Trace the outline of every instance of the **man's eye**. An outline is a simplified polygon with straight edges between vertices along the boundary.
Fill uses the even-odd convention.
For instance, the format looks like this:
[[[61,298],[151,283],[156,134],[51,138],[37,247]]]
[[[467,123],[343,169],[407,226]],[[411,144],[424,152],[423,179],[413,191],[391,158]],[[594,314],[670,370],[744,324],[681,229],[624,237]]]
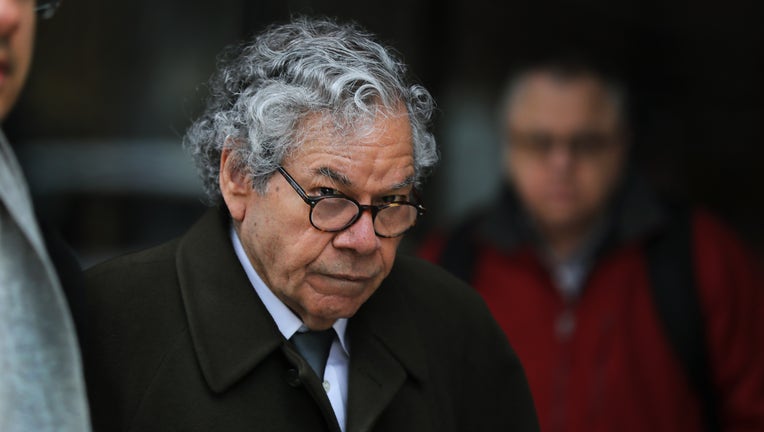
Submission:
[[[386,204],[388,203],[403,202],[407,201],[407,196],[403,195],[390,195],[382,198],[382,202]]]
[[[338,190],[332,188],[324,187],[320,187],[319,189],[318,187],[319,196],[342,195],[341,194]]]
[[[541,151],[548,151],[552,146],[554,142],[554,138],[550,135],[546,134],[537,133],[535,134],[530,134],[527,140],[529,147],[534,150]]]

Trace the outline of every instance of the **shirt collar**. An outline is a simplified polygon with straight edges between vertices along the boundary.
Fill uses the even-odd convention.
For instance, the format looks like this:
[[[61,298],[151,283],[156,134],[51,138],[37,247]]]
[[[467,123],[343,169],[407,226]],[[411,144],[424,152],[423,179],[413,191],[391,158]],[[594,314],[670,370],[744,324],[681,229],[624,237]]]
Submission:
[[[284,304],[267,286],[252,265],[233,226],[230,226],[230,233],[232,244],[237,257],[254,289],[278,327],[284,338],[289,339],[298,331],[307,331],[308,329],[297,315]],[[339,342],[346,354],[350,354],[346,339],[347,318],[340,318],[332,326],[338,336]]]

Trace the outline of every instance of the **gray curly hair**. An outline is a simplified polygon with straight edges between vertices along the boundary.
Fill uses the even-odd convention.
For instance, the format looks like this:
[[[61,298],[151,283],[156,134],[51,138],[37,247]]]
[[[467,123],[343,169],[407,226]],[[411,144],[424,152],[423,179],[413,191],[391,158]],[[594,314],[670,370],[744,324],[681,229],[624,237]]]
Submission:
[[[435,103],[425,87],[405,82],[406,67],[392,52],[373,40],[371,35],[354,24],[340,24],[327,19],[310,19],[303,17],[284,25],[271,26],[248,43],[227,49],[219,60],[218,70],[209,83],[210,95],[204,112],[189,128],[184,138],[184,145],[194,158],[200,173],[206,193],[212,204],[220,202],[219,175],[221,152],[229,148],[236,168],[249,175],[254,189],[261,193],[265,191],[268,180],[289,153],[301,145],[305,134],[303,121],[317,113],[332,120],[338,132],[356,133],[378,115],[397,111],[402,104],[406,107],[410,121],[413,139],[413,155],[417,184],[437,162],[438,156],[434,137],[428,130]]]

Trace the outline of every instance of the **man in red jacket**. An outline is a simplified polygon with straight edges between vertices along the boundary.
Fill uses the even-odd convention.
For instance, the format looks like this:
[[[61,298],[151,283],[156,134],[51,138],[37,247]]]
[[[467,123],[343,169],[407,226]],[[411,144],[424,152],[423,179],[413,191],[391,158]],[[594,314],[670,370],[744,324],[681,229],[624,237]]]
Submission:
[[[435,236],[426,243],[420,253],[468,280],[482,295],[519,354],[526,371],[543,431],[637,431],[764,430],[764,328],[761,278],[740,242],[725,227],[705,212],[674,212],[649,192],[630,171],[623,91],[618,84],[588,65],[545,63],[524,70],[510,82],[504,101],[504,166],[508,184],[497,203],[465,221],[447,236]],[[675,236],[686,226],[687,272],[681,272],[682,247],[662,256],[652,252],[653,244]],[[680,283],[665,283],[665,271],[676,273],[689,287],[682,298]],[[684,311],[694,302],[696,313]]]

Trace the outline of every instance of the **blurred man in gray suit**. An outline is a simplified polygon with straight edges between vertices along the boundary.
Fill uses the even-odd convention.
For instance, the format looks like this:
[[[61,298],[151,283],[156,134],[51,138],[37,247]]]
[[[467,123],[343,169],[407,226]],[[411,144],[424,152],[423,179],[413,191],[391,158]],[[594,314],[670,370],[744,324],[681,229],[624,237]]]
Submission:
[[[43,237],[37,224],[28,189],[17,161],[4,135],[0,131],[0,372],[0,430],[5,432],[52,431],[89,431],[89,422],[78,349],[73,325],[55,268],[48,255]],[[32,56],[36,18],[51,16],[60,1],[0,0],[0,119],[4,120],[16,101],[26,79]]]

